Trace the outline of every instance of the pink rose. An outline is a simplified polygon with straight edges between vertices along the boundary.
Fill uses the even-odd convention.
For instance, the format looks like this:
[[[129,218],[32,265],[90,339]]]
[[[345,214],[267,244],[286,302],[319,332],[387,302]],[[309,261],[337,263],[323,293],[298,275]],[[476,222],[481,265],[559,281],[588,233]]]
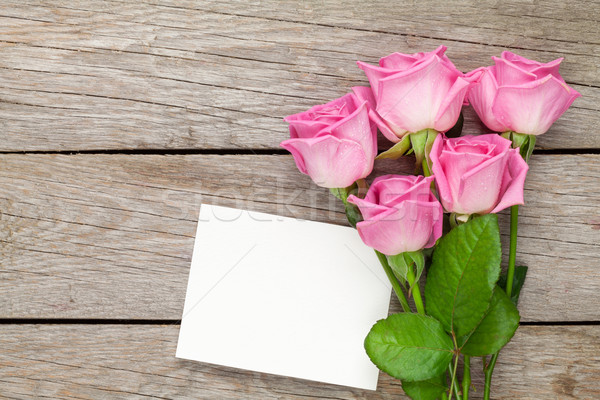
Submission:
[[[407,133],[413,133],[426,129],[434,129],[440,132],[445,132],[454,126],[459,118],[462,105],[470,85],[479,78],[476,73],[466,78],[444,54],[446,47],[441,46],[433,52],[409,54],[395,53],[381,59],[378,67],[358,61],[358,65],[366,74],[371,87],[356,87],[352,89],[358,97],[369,101],[372,110],[370,115],[386,138],[396,143]]]
[[[348,196],[348,202],[358,206],[365,220],[358,223],[356,227],[364,243],[386,255],[394,255],[405,252],[416,251],[433,246],[438,238],[442,235],[443,215],[443,210],[440,204],[431,191],[431,184],[434,177],[386,175],[376,178],[367,193],[365,199],[361,199],[353,195]]]
[[[470,90],[468,97],[469,101],[484,124],[493,131],[501,132],[512,131],[524,134],[537,135],[545,133],[549,128],[569,107],[580,94],[567,85],[559,73],[559,68],[562,58],[557,59],[546,64],[524,58],[505,50],[500,58],[492,57],[496,65],[473,70],[470,74],[479,74],[483,71],[480,81]]]
[[[281,146],[289,151],[293,156],[299,170],[304,174],[308,174],[317,185],[329,188],[341,188],[348,187],[356,181],[369,175],[372,170],[377,150],[376,135],[376,127],[370,123],[366,101],[361,101],[353,94],[349,94],[323,105],[317,105],[307,111],[286,117],[285,121],[289,123],[290,139],[282,142]]]
[[[523,204],[523,188],[528,166],[521,156],[518,149],[511,149],[512,142],[496,134],[487,134],[476,136],[466,136],[450,139],[438,136],[433,145],[430,155],[432,167],[441,201],[446,211],[462,214],[476,214],[496,213],[512,205]]]

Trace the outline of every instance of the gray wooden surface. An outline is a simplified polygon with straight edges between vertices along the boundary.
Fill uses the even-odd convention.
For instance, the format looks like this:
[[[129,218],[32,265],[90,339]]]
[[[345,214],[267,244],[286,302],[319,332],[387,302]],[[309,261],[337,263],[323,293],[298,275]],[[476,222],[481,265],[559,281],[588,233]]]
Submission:
[[[352,86],[367,83],[355,60],[373,62],[392,51],[419,52],[444,43],[453,62],[465,71],[491,62],[490,57],[506,49],[543,61],[565,56],[561,71],[566,81],[584,95],[540,140],[526,184],[526,206],[522,208],[517,261],[531,267],[520,305],[524,325],[500,358],[494,382],[495,399],[600,399],[600,112],[600,6],[599,2],[463,1],[440,2],[242,1],[4,1],[0,2],[0,372],[0,398],[39,398],[364,399],[402,398],[400,383],[382,373],[376,393],[174,359],[199,204],[205,202],[340,224],[345,220],[333,198],[296,171],[291,157],[277,147],[288,134],[282,117],[344,94]],[[406,161],[377,163],[378,173],[411,167]],[[471,110],[466,109],[467,133],[484,132]]]

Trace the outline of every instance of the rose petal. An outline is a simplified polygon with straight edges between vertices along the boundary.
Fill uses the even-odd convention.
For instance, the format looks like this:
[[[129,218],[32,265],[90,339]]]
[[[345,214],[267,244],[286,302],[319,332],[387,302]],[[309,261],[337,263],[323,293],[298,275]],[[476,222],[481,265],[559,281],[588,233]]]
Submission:
[[[505,175],[509,177],[509,185],[504,189],[499,202],[491,212],[496,213],[508,207],[519,204],[524,204],[524,183],[529,167],[520,154],[518,149],[512,149],[510,152],[507,165],[508,167],[505,171]]]
[[[392,70],[401,71],[406,70],[415,66],[431,56],[432,54],[451,62],[443,53],[447,50],[446,46],[441,45],[433,51],[429,52],[420,52],[412,54],[394,53],[380,59],[379,63],[380,67]]]
[[[439,201],[432,195],[432,202],[434,206],[432,210],[433,212],[433,220],[435,221],[433,225],[432,235],[427,243],[423,248],[428,248],[433,247],[438,239],[442,236],[443,232],[443,208]]]
[[[389,208],[369,201],[365,199],[361,199],[353,195],[349,195],[347,201],[353,204],[358,207],[364,219],[370,219],[374,218],[378,215],[389,210]]]
[[[461,184],[463,176],[469,171],[474,168],[493,158],[493,156],[482,154],[457,153],[443,149],[439,159],[451,193],[453,206],[450,210],[444,203],[445,208],[450,211],[463,213],[460,201],[461,191]]]
[[[368,246],[388,255],[394,255],[401,252],[401,244],[398,243],[398,238],[400,234],[398,230],[398,225],[392,220],[388,219],[388,216],[398,214],[398,210],[391,208],[384,213],[379,214],[377,219],[371,219],[358,222],[356,226],[359,235],[364,243]]]
[[[436,115],[439,109],[452,85],[460,73],[456,70],[449,69],[438,56],[434,56],[408,71],[401,72],[387,78],[379,80],[379,85],[377,99],[377,111],[381,117],[397,126],[410,132],[415,132],[434,126]]]
[[[493,209],[499,200],[503,177],[508,159],[508,153],[501,153],[469,170],[461,176],[455,204],[459,204],[453,211],[465,214],[487,214]]]
[[[374,180],[367,194],[366,199],[371,202],[384,205],[388,207],[392,207],[404,201],[408,200],[429,201],[431,194],[431,184],[434,178],[428,177],[408,175],[404,176],[396,175],[387,175],[378,177]]]
[[[443,150],[445,140],[443,135],[438,135],[433,144],[429,155],[433,166],[431,167],[441,201],[445,209],[449,211],[453,208],[453,201],[452,192],[442,166],[440,162],[439,157]]]
[[[492,57],[495,62],[495,77],[499,87],[510,85],[520,85],[532,82],[538,79],[536,75],[514,64],[510,61],[502,58]]]
[[[352,87],[352,90],[358,99],[361,100],[367,101],[369,108],[369,117],[371,121],[375,123],[384,136],[389,140],[395,143],[399,141],[401,137],[403,137],[406,132],[401,130],[394,131],[376,112],[376,102],[370,87],[361,86]]]
[[[493,103],[498,87],[494,74],[494,66],[477,69],[466,75],[468,76],[479,71],[482,71],[481,79],[471,87],[468,93],[469,102],[483,123],[490,129],[497,132],[503,132],[507,130],[500,122],[498,122],[492,111]]]
[[[505,86],[498,89],[492,110],[498,121],[513,131],[525,134],[539,135],[545,133],[550,127],[569,107],[576,98],[580,96],[578,92],[563,83],[552,75],[548,75],[544,78],[525,85],[515,86]]]
[[[493,171],[492,166],[499,167],[503,166],[501,159],[505,157],[511,145],[510,141],[496,134],[476,135],[448,139],[437,137],[433,145],[430,154],[433,172],[442,204],[447,211],[471,214],[490,210],[494,206],[501,192],[503,169],[498,173]],[[487,209],[480,204],[490,204]],[[488,186],[494,186],[488,191]]]
[[[360,144],[364,152],[366,158],[369,162],[364,165],[365,170],[363,174],[368,175],[372,169],[374,160],[377,154],[377,145],[376,130],[371,127],[367,109],[367,103],[365,100],[354,112],[342,120],[328,127],[324,131],[339,139],[345,139],[354,141]]]
[[[559,58],[547,63],[542,63],[522,57],[509,51],[503,51],[501,57],[504,59],[508,60],[518,67],[536,75],[537,79],[542,78],[549,74],[564,82],[564,79],[560,76],[559,69],[560,65],[564,58]]]
[[[322,135],[321,131],[328,126],[340,121],[356,110],[355,99],[355,95],[350,93],[343,96],[328,103],[314,106],[308,110],[303,112],[287,116],[283,119],[290,124],[290,138],[310,138]]]
[[[393,70],[405,70],[410,68],[416,64],[423,57],[419,57],[419,54],[408,54],[400,53],[396,52],[384,57],[379,60],[379,66],[386,69]]]
[[[395,193],[401,192],[402,193],[410,189],[416,177],[413,178],[408,176],[405,178],[397,175],[389,174],[387,175],[379,176],[374,179],[365,197],[366,200],[379,204],[381,203],[381,195],[390,187],[390,192]],[[396,178],[402,178],[400,179],[394,179]]]
[[[434,221],[434,216],[439,217],[439,203],[427,202],[407,201],[402,203],[396,208],[391,208],[386,212],[379,214],[374,218],[357,223],[357,229],[364,243],[387,255],[395,255],[403,252],[420,250],[430,243],[436,221]]]
[[[314,106],[305,112],[306,114],[313,115],[315,119],[321,116],[325,117],[327,116],[331,116],[335,117],[340,116],[346,116],[350,114],[355,111],[356,107],[355,106],[354,96],[352,93],[348,93],[348,94],[324,104]]]
[[[379,83],[380,80],[393,75],[399,71],[391,69],[384,68],[359,61],[357,61],[358,67],[364,71],[370,84],[373,93],[376,99],[378,97]]]
[[[434,127],[437,131],[444,132],[452,128],[456,123],[460,115],[461,109],[468,90],[473,84],[479,80],[483,72],[479,72],[479,74],[471,74],[470,76],[458,77],[446,95],[435,118],[435,122]]]
[[[469,152],[477,152],[481,154],[496,155],[507,151],[512,145],[511,141],[502,137],[502,136],[495,134],[485,134],[481,135],[467,135],[455,138],[448,139],[446,143],[446,147],[460,153],[460,147],[466,146],[470,147]],[[476,147],[483,147],[482,151],[475,150]]]
[[[333,136],[325,136],[311,139],[290,139],[282,142],[281,146],[289,151],[293,156],[299,171],[309,175],[317,185],[329,188],[339,188],[349,186],[358,179],[366,177],[370,171],[366,166],[372,165],[372,161],[367,159],[361,146],[356,142],[345,139],[341,140]]]
[[[324,122],[308,120],[291,120],[285,119],[285,121],[289,123],[290,138],[308,138],[317,137],[322,130],[328,126],[328,124]]]
[[[520,56],[515,53],[508,51],[503,51],[501,54],[501,58],[508,60],[512,62],[517,62],[521,63],[525,66],[529,66],[532,68],[536,67],[540,65],[540,63],[534,60],[528,59],[524,57]]]

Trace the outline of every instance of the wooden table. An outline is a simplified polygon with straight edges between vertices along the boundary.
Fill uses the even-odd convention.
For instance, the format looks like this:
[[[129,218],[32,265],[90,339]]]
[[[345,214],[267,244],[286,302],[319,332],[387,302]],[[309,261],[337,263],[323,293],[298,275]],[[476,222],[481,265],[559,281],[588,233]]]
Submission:
[[[400,383],[381,373],[377,393],[180,360],[174,357],[199,207],[204,202],[342,224],[345,218],[328,193],[297,172],[291,157],[277,146],[288,134],[282,117],[339,96],[367,81],[354,60],[374,63],[387,53],[425,51],[445,43],[450,58],[464,71],[491,64],[490,57],[506,49],[543,61],[566,57],[561,70],[566,81],[583,95],[539,141],[526,184],[526,206],[522,208],[518,262],[531,267],[520,303],[523,324],[498,361],[494,382],[494,399],[600,399],[600,69],[600,3],[591,1],[490,1],[378,3],[329,1],[195,1],[187,0],[122,2],[3,0],[0,9],[0,397],[92,399],[107,398],[296,399],[402,399]],[[485,132],[470,109],[466,109],[466,133]],[[476,365],[476,384],[481,385],[480,367]]]

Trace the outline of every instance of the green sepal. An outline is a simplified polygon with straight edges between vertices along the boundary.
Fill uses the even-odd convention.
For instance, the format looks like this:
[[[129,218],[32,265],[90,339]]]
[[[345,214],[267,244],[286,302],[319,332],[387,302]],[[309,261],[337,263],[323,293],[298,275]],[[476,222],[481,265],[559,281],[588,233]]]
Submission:
[[[519,148],[520,153],[524,160],[528,162],[532,154],[535,147],[536,141],[536,136],[534,135],[523,134],[512,131],[506,131],[501,136],[507,139],[512,141],[512,148]]]
[[[407,252],[403,253],[406,261],[408,262],[412,262],[415,267],[415,279],[413,284],[411,284],[411,287],[418,282],[420,278],[425,267],[425,259],[424,255],[422,251],[416,251],[414,252]]]
[[[403,313],[392,315],[377,322],[371,329],[365,340],[364,347],[371,360],[379,369],[396,378],[408,381],[421,381],[437,377],[443,373],[452,359],[454,347],[452,339],[446,334],[440,322],[431,317],[419,314],[409,313]]]
[[[392,256],[387,256],[387,260],[394,273],[398,279],[407,280],[408,272],[409,265],[406,263],[406,259],[404,257],[404,253],[402,253]]]
[[[411,144],[409,134],[406,134],[400,141],[395,144],[389,149],[381,153],[375,158],[376,160],[385,159],[395,159],[399,158],[404,155],[409,151]]]
[[[356,205],[349,202],[345,202],[344,207],[345,205],[345,211],[347,219],[350,225],[354,228],[356,228],[357,223],[362,221],[363,220],[362,215],[359,209]]]
[[[440,398],[441,394],[448,390],[445,373],[443,373],[438,376],[424,381],[402,381],[402,387],[405,393],[413,400],[436,400]]]
[[[520,153],[527,163],[528,162],[534,150],[536,142],[536,136],[534,135],[528,135],[529,137],[528,143],[526,149],[522,148],[521,146]]]
[[[404,281],[408,281],[408,271],[415,265],[414,274],[415,278],[413,282],[409,282],[411,288],[419,279],[425,267],[425,259],[422,251],[416,251],[414,252],[406,252],[391,256],[387,256],[388,262],[394,273],[400,280],[401,277]]]
[[[343,188],[330,188],[330,192],[337,198],[343,202],[345,204],[346,204],[348,196],[351,194],[356,193],[358,187],[356,182],[353,183],[353,184],[347,187]]]
[[[525,281],[528,268],[527,266],[516,266],[514,272],[513,282],[511,294],[511,301],[517,306],[520,294],[520,293]],[[498,280],[498,284],[505,292],[506,290],[507,277],[506,274],[502,274]]]
[[[427,300],[427,313],[439,320],[448,332],[453,332],[458,338],[473,331],[483,318],[488,308],[500,273],[501,248],[497,214],[488,214],[474,218],[465,224],[459,225],[439,240],[434,253],[425,288],[425,296]]]
[[[389,269],[393,275],[390,279],[389,275],[388,278],[391,280],[394,276],[397,280],[405,291],[406,289],[406,279],[399,276],[394,272],[392,267],[389,264],[389,262],[386,255],[376,250],[375,251],[375,252],[378,258],[384,269],[385,270],[386,270],[386,266],[390,268]],[[403,301],[399,299],[400,303],[401,302]]]
[[[429,154],[436,138],[439,134],[435,129],[425,129],[418,132],[410,134],[411,145],[415,155],[417,168],[419,171],[422,167],[427,176],[431,175],[427,172],[431,170],[431,163],[429,158]]]
[[[345,211],[346,216],[349,223],[352,227],[356,228],[356,224],[362,220],[362,214],[357,206],[347,201],[348,195],[353,194],[358,195],[359,189],[359,183],[362,182],[366,188],[365,180],[360,180],[345,188],[331,188],[330,191],[333,195],[344,203]]]
[[[471,220],[474,216],[473,214],[464,214],[454,213],[454,212],[449,214],[448,220],[452,229]]]
[[[330,188],[330,193],[336,197],[338,199],[344,202],[346,201],[348,195],[346,191],[344,190],[347,188]]]
[[[519,326],[520,316],[516,307],[503,290],[498,286],[496,286],[491,301],[490,306],[485,316],[475,330],[470,334],[459,339],[459,343],[464,343],[460,351],[464,354],[472,356],[482,356],[496,353],[510,341]]]

